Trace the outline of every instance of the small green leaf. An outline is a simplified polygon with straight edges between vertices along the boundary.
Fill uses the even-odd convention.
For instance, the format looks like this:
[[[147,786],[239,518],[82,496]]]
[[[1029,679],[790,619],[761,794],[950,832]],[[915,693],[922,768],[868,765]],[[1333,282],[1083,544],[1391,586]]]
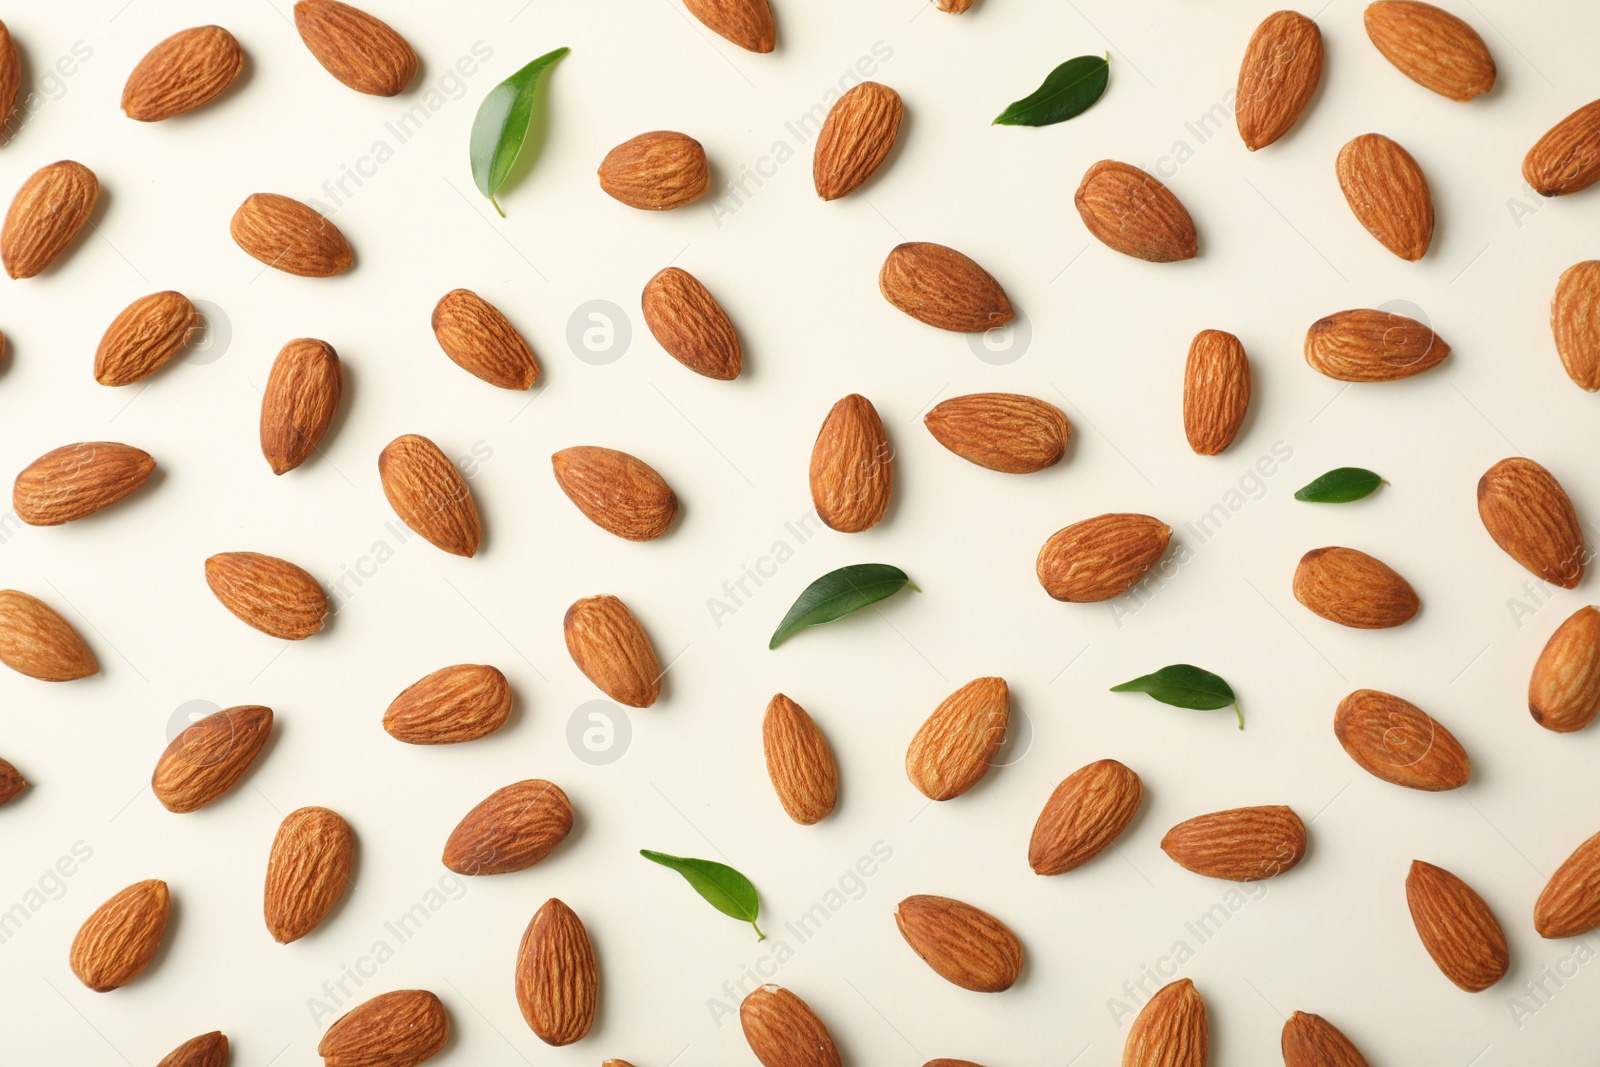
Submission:
[[[920,591],[899,568],[883,564],[858,564],[837,569],[817,579],[807,587],[786,614],[769,642],[769,649],[774,649],[795,632],[808,627],[833,621],[892,595],[908,585],[914,590]]]
[[[1232,705],[1238,716],[1239,730],[1244,728],[1242,714],[1233,691],[1227,682],[1217,675],[1189,664],[1175,664],[1110,688],[1112,692],[1143,692],[1160,702],[1176,707],[1198,710],[1214,710]]]
[[[1296,500],[1323,503],[1344,503],[1361,499],[1376,491],[1385,481],[1381,476],[1369,470],[1353,467],[1342,467],[1331,470],[1309,483],[1294,494]]]
[[[723,914],[750,923],[758,935],[758,940],[766,939],[756,922],[759,914],[759,894],[748,878],[730,866],[718,862],[701,859],[679,857],[649,850],[639,850],[642,857],[679,872],[703,898]]]
[[[503,218],[505,214],[494,197],[508,177],[522,149],[530,127],[537,84],[542,72],[569,53],[569,48],[561,47],[533,60],[491,90],[480,105],[474,120],[470,137],[470,159],[474,180],[481,193],[490,200]]]
[[[1075,117],[1097,102],[1107,88],[1109,75],[1109,52],[1104,57],[1088,55],[1076,57],[1057,66],[1034,93],[1011,104],[994,120],[992,124],[1039,126],[1055,124]]]

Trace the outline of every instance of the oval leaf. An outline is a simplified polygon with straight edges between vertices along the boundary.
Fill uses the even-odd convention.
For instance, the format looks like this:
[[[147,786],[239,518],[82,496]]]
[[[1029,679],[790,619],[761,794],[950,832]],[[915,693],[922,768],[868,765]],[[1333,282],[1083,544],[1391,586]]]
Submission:
[[[1163,703],[1176,707],[1198,710],[1214,710],[1233,705],[1238,715],[1239,728],[1243,729],[1242,711],[1238,708],[1236,696],[1227,682],[1216,674],[1188,664],[1175,664],[1110,688],[1112,692],[1142,692]]]
[[[1104,56],[1085,55],[1068,60],[1055,68],[1034,93],[1009,105],[992,123],[1007,125],[1046,126],[1076,117],[1097,102],[1107,88],[1109,75],[1109,52]]]
[[[679,872],[703,898],[723,914],[750,923],[758,934],[758,940],[766,940],[756,922],[759,912],[759,898],[757,890],[748,878],[730,866],[710,860],[679,857],[650,850],[640,850],[642,857]]]
[[[1369,470],[1353,467],[1342,467],[1331,470],[1309,483],[1294,494],[1296,500],[1324,503],[1343,503],[1361,499],[1376,491],[1384,482],[1384,478]]]
[[[494,196],[504,183],[521,151],[529,129],[537,84],[542,72],[569,53],[569,48],[561,47],[535,59],[492,89],[480,105],[474,120],[470,138],[470,159],[474,180],[480,192],[505,216]]]
[[[886,564],[858,564],[837,569],[819,578],[806,588],[785,616],[769,642],[769,649],[774,649],[795,632],[810,626],[833,621],[892,595],[906,586],[917,589],[901,569]]]

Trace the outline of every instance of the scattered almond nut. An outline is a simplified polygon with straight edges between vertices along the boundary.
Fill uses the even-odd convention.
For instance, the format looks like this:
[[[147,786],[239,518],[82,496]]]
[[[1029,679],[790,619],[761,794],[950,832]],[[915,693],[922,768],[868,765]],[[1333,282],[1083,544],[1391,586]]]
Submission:
[[[685,6],[702,24],[727,40],[750,52],[759,53],[771,53],[775,46],[775,26],[768,0],[685,0]]]
[[[1129,1029],[1122,1056],[1122,1067],[1206,1067],[1209,1055],[1209,1030],[1205,1004],[1190,979],[1184,978],[1162,987],[1143,1006]]]
[[[712,295],[698,279],[680,268],[668,267],[654,275],[644,288],[641,301],[643,317],[654,338],[672,357],[694,372],[716,380],[734,380],[742,371],[742,349],[732,321]]]
[[[1299,816],[1287,806],[1265,806],[1231,809],[1194,817],[1171,827],[1159,845],[1176,863],[1195,873],[1236,882],[1251,882],[1278,876],[1299,864],[1307,847],[1306,828]]]
[[[1240,136],[1251,152],[1274,143],[1290,130],[1305,109],[1319,84],[1323,65],[1323,48],[1320,30],[1313,20],[1295,11],[1279,11],[1267,16],[1254,31],[1241,62],[1235,97],[1235,117]]]
[[[1582,388],[1592,392],[1600,389],[1600,260],[1587,260],[1569,268],[1560,276],[1551,307],[1551,325],[1558,353],[1569,377]]]
[[[1318,320],[1308,330],[1304,347],[1306,361],[1314,369],[1330,378],[1350,382],[1374,382],[1398,380],[1432,369],[1450,354],[1450,346],[1427,326],[1403,316],[1378,310],[1359,309],[1339,312]]]
[[[517,953],[515,985],[517,999],[526,1023],[543,1042],[555,1046],[566,1046],[584,1037],[593,1025],[599,1002],[598,973],[592,947],[586,931],[576,914],[561,900],[552,898],[538,909],[525,932]]]
[[[563,623],[565,641],[571,657],[582,673],[611,698],[632,707],[650,707],[660,695],[662,672],[654,650],[638,620],[623,602],[614,596],[603,595],[578,600],[567,610]]]
[[[1107,159],[1093,164],[1086,172],[1075,195],[1075,204],[1082,220],[1093,236],[1115,251],[1150,262],[1168,262],[1192,259],[1199,253],[1194,222],[1183,205],[1165,185],[1137,167]]]
[[[0,807],[13,799],[29,785],[27,781],[14,765],[4,759],[0,759]]]
[[[17,95],[20,85],[20,60],[14,41],[4,23],[0,21],[0,115],[12,116],[15,112]]]
[[[475,664],[460,664],[434,671],[405,689],[390,704],[383,718],[383,729],[398,740],[417,745],[453,744],[479,739],[500,729],[508,719],[512,708],[512,693],[505,675],[495,667]]]
[[[557,483],[568,497],[590,521],[621,538],[637,542],[650,541],[662,536],[670,527],[678,511],[677,497],[662,477],[646,463],[624,452],[593,446],[577,446],[555,453],[551,458]]]
[[[338,410],[343,390],[343,370],[336,351],[326,342],[310,338],[297,338],[286,343],[279,352],[269,373],[262,400],[259,432],[262,453],[275,474],[281,475],[300,466],[319,448]]]
[[[1298,565],[1293,580],[1293,592],[1297,600],[1317,615],[1345,626],[1366,629],[1390,628],[1408,622],[1420,609],[1420,600],[1408,582],[1386,564],[1363,552],[1343,547],[1327,547],[1306,552]]]
[[[914,895],[901,900],[895,913],[896,924],[908,944],[939,975],[957,986],[978,992],[1000,992],[1010,988],[1021,974],[1024,953],[1019,939],[1001,920],[969,904],[942,896]]]
[[[266,927],[279,944],[288,944],[309,934],[325,919],[350,885],[356,846],[354,834],[345,818],[324,807],[304,807],[290,813],[281,823],[272,846],[267,869],[263,908]]]
[[[217,599],[239,619],[257,630],[285,640],[304,640],[321,630],[328,613],[328,603],[322,588],[312,576],[301,568],[285,560],[255,552],[228,552],[211,556],[205,563],[206,580]]]
[[[1009,689],[1003,678],[986,677],[973,680],[947,697],[922,724],[908,747],[905,763],[908,779],[925,795],[936,801],[951,800],[970,789],[984,776],[1005,739],[1010,719]]]
[[[166,928],[170,906],[168,886],[163,880],[146,880],[131,885],[112,896],[86,919],[73,939],[69,957],[70,968],[84,985],[95,992],[107,992],[128,984],[144,971],[155,955]]]
[[[884,162],[895,144],[903,114],[903,104],[898,92],[877,82],[867,81],[852,87],[834,103],[818,135],[814,151],[813,180],[818,196],[827,202],[844,197],[868,181]]]
[[[1337,157],[1336,169],[1339,185],[1352,212],[1372,236],[1402,260],[1420,260],[1430,246],[1434,225],[1434,210],[1426,178],[1416,161],[1400,144],[1380,134],[1367,133],[1346,143]]]
[[[879,285],[882,295],[899,310],[931,326],[955,332],[978,333],[1005,326],[1016,317],[1009,299],[992,275],[970,258],[952,248],[928,242],[907,242],[892,249],[879,273]]]
[[[981,393],[951,398],[936,405],[923,419],[928,430],[946,449],[979,466],[1006,473],[1033,473],[1055,465],[1063,458],[1071,433],[1071,423],[1060,409],[1035,397],[1003,393]]]
[[[160,121],[198,108],[218,96],[236,80],[243,66],[243,50],[235,37],[221,26],[207,25],[179,31],[160,42],[144,56],[129,75],[122,94],[121,107],[130,118],[146,122]]]
[[[1350,693],[1339,703],[1334,720],[1334,732],[1342,747],[1358,765],[1380,779],[1400,786],[1427,791],[1445,791],[1467,784],[1470,773],[1470,760],[1461,745],[1443,725],[1416,706],[1396,696],[1368,688]]]
[[[500,310],[469,289],[455,289],[441,297],[432,312],[431,325],[438,343],[447,356],[460,367],[489,384],[508,390],[527,390],[538,380],[540,367],[532,348]]]
[[[573,825],[573,811],[566,793],[552,782],[531,778],[496,790],[467,813],[449,836],[443,852],[443,865],[460,874],[473,876],[508,873],[523,870],[543,861],[565,838]]]
[[[1095,857],[1121,835],[1139,809],[1143,794],[1142,782],[1137,774],[1115,759],[1102,759],[1078,769],[1059,783],[1047,801],[1034,826],[1029,845],[1029,865],[1037,875],[1052,876],[1074,870]]]
[[[1496,80],[1496,66],[1481,37],[1471,26],[1452,14],[1433,5],[1412,0],[1380,0],[1367,6],[1364,15],[1365,28],[1374,45],[1401,73],[1429,90],[1456,101],[1467,102],[1493,88]]]
[[[1551,473],[1537,462],[1521,457],[1512,457],[1495,464],[1480,479],[1477,490],[1478,511],[1486,529],[1498,546],[1536,577],[1571,590],[1581,582],[1587,563],[1587,550],[1576,513],[1567,494]]]
[[[806,710],[782,693],[773,696],[763,717],[762,734],[767,772],[784,810],[794,822],[803,825],[814,825],[832,812],[837,800],[838,778],[835,760],[827,740]]]
[[[202,323],[201,316],[187,297],[175,291],[163,291],[137,299],[115,317],[103,335],[96,353],[94,371],[95,380],[103,385],[116,386],[131,384],[144,379],[179,353]]]
[[[1250,366],[1243,346],[1237,337],[1224,331],[1206,330],[1196,335],[1190,346],[1185,370],[1183,404],[1185,432],[1191,449],[1198,455],[1215,455],[1225,450],[1237,434],[1245,418],[1251,395]]]
[[[1564,621],[1551,636],[1538,657],[1530,678],[1528,698],[1530,712],[1535,721],[1547,729],[1557,732],[1571,732],[1585,728],[1600,711],[1600,610],[1586,605]]]
[[[877,411],[868,399],[856,393],[837,401],[824,422],[812,450],[809,477],[812,500],[822,521],[832,529],[846,533],[860,533],[879,523],[887,509],[893,484],[893,453]]]
[[[789,990],[773,983],[759,987],[744,997],[740,1007],[740,1022],[745,1039],[751,1051],[764,1067],[841,1067],[841,1057],[826,1026],[805,1001]]]
[[[1578,109],[1551,128],[1527,153],[1522,168],[1524,178],[1539,195],[1550,197],[1571,194],[1585,189],[1600,179],[1600,99]]]
[[[1164,555],[1172,533],[1170,527],[1151,516],[1128,513],[1111,513],[1084,520],[1055,532],[1043,545],[1035,563],[1039,582],[1054,599],[1079,603],[1104,601],[1120,595],[1142,580]]]
[[[339,81],[358,92],[385,97],[395,96],[406,88],[418,70],[418,57],[407,41],[386,23],[362,10],[334,0],[300,0],[294,6],[294,22],[302,41],[320,64]]]
[[[347,240],[334,223],[306,204],[283,195],[257,192],[248,197],[235,212],[230,223],[230,234],[237,245],[248,254],[268,266],[290,274],[309,277],[327,277],[339,274],[353,266],[353,252]]]
[[[1339,1029],[1322,1017],[1314,1014],[1295,1011],[1284,1024],[1281,1040],[1281,1049],[1285,1067],[1369,1067],[1368,1062],[1355,1046]]]
[[[99,197],[99,184],[94,172],[76,161],[64,160],[41,167],[26,180],[13,198],[0,231],[0,261],[12,279],[33,277],[48,268],[69,246],[89,219]],[[12,46],[8,34],[4,45]]]
[[[13,486],[13,509],[20,520],[34,526],[55,526],[87,517],[126,497],[143,486],[157,465],[154,459],[140,448],[114,442],[94,441],[62,446],[39,457],[18,474]]]
[[[49,606],[31,595],[15,590],[0,590],[0,662],[20,673],[44,681],[70,681],[96,674],[99,668],[95,656],[73,627]]]
[[[1562,938],[1580,936],[1600,927],[1600,833],[1586,840],[1565,860],[1551,877],[1539,896],[1534,909],[1534,926],[1543,938]]]
[[[158,1063],[156,1067],[228,1067],[230,1051],[228,1039],[218,1030],[188,1040],[171,1052]]]
[[[391,506],[409,528],[440,549],[454,555],[472,557],[478,549],[482,536],[479,515],[465,479],[435,443],[422,435],[408,434],[393,439],[380,453],[378,467],[384,493]]]
[[[446,1046],[450,1033],[450,1018],[438,997],[429,990],[398,990],[372,997],[336,1020],[323,1035],[317,1049],[326,1067],[413,1067],[433,1057]]]
[[[274,718],[270,708],[252,705],[232,707],[214,712],[191,724],[170,742],[158,760],[151,779],[151,790],[164,808],[175,813],[189,813],[204,807],[219,798],[240,781],[262,752],[271,734]]]
[[[1495,984],[1510,967],[1507,943],[1499,923],[1479,894],[1452,872],[1419,860],[1413,862],[1406,880],[1406,893],[1412,920],[1426,950],[1446,977],[1467,992],[1480,992]]]
[[[686,135],[671,131],[655,131],[636,136],[612,149],[603,159],[598,172],[602,190],[626,205],[645,210],[666,210],[692,203],[706,194],[710,184],[709,166],[701,143]]]

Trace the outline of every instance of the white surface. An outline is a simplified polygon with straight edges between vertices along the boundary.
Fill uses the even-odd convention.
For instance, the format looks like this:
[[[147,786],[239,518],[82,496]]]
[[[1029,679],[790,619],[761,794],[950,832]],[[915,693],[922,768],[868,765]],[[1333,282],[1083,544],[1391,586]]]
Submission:
[[[241,1064],[307,1064],[332,1013],[389,988],[430,987],[447,1002],[456,1035],[440,1063],[752,1063],[735,1020],[708,1005],[785,941],[794,953],[775,973],[823,1015],[850,1063],[1115,1064],[1125,1033],[1107,1003],[1184,940],[1211,1016],[1215,1063],[1275,1064],[1283,1012],[1313,1010],[1337,1022],[1377,1064],[1566,1064],[1590,1055],[1598,969],[1584,965],[1541,1004],[1520,992],[1578,949],[1534,934],[1530,908],[1549,871],[1599,825],[1593,769],[1600,733],[1547,734],[1525,712],[1526,674],[1549,632],[1591,596],[1592,580],[1517,623],[1509,606],[1530,577],[1491,543],[1474,512],[1475,479],[1494,461],[1520,451],[1550,466],[1587,519],[1600,514],[1593,399],[1565,379],[1548,334],[1547,301],[1560,270],[1595,253],[1600,191],[1543,203],[1522,188],[1520,158],[1541,132],[1588,99],[1600,10],[1577,1],[1458,0],[1501,68],[1493,94],[1460,106],[1406,81],[1366,41],[1357,0],[1327,6],[1324,87],[1290,137],[1251,156],[1227,120],[1204,142],[1187,125],[1230,96],[1245,40],[1273,4],[988,0],[956,19],[909,0],[824,5],[778,0],[779,52],[752,57],[708,35],[672,1],[371,5],[416,44],[425,67],[397,101],[358,96],[317,67],[287,22],[288,2],[12,4],[4,15],[37,77],[78,41],[93,52],[0,154],[0,195],[49,160],[78,158],[103,182],[97,229],[44,278],[0,285],[0,326],[13,344],[0,380],[0,471],[73,440],[116,439],[149,449],[164,474],[115,510],[61,529],[3,528],[2,581],[60,606],[101,656],[101,676],[59,686],[0,671],[0,750],[38,784],[0,814],[0,909],[19,901],[81,840],[93,853],[0,949],[6,1063],[151,1064],[189,1035],[223,1028]],[[398,530],[375,476],[378,449],[405,431],[482,460],[471,484],[487,529],[480,556],[461,561],[412,538],[348,597],[327,633],[288,648],[229,617],[204,586],[201,560],[218,550],[265,550],[334,582]],[[571,841],[533,870],[470,882],[339,1007],[314,1021],[309,1001],[391,935],[384,925],[440,887],[445,835],[491,789],[533,775],[561,783],[580,813]],[[559,622],[570,601],[599,591],[623,596],[673,663],[660,704],[632,715],[632,748],[609,766],[582,763],[564,740],[572,710],[599,696],[566,657]],[[1112,509],[1164,517],[1194,558],[1137,613],[1051,602],[1032,575],[1036,549],[1055,528]],[[1031,348],[1005,367],[891,309],[875,291],[878,265],[901,239],[950,243],[991,269],[1032,324]],[[903,776],[903,748],[924,715],[958,684],[1003,674],[1034,733],[1025,755],[955,802],[929,807]],[[849,391],[876,402],[898,451],[890,516],[870,533],[795,540],[784,525],[807,511],[806,458],[824,413]],[[873,49],[908,108],[900,149],[862,195],[825,206],[811,191],[810,147],[786,128]],[[1101,157],[1154,166],[1179,141],[1192,155],[1166,180],[1198,220],[1202,257],[1185,265],[1144,265],[1093,243],[1070,204],[1082,170]],[[292,947],[274,944],[259,917],[266,853],[281,814],[308,803],[340,810],[360,835],[359,882],[325,926]],[[273,706],[278,736],[243,786],[201,814],[170,816],[145,787],[174,709],[194,699]],[[1474,757],[1474,781],[1457,795],[1413,794],[1365,775],[1332,738],[1333,706],[1352,688],[1398,692],[1444,720]],[[602,967],[603,1012],[588,1039],[552,1051],[521,1023],[510,977],[523,925],[550,895],[571,903],[590,929]],[[358,265],[333,281],[265,273],[227,238],[231,210],[255,190],[315,199],[381,139],[394,153],[336,213]],[[949,455],[918,423],[936,397],[1015,390],[1062,404],[1078,431],[1067,462],[1035,477],[1002,477]],[[1455,352],[1441,368],[1404,383],[1344,389],[1305,367],[1300,342],[1319,315],[1402,298],[1422,307]],[[1306,862],[1248,895],[1177,868],[1156,847],[1167,826],[1202,811],[1283,802],[1315,821]],[[593,168],[616,142],[661,127],[702,139],[723,181],[762,164],[771,175],[736,212],[637,213],[602,195]],[[1117,851],[1058,879],[1029,872],[1025,845],[1040,804],[1065,773],[1110,755],[1142,774],[1148,799]],[[1430,176],[1440,225],[1426,260],[1407,265],[1381,249],[1348,214],[1332,174],[1337,147],[1369,129],[1395,136]],[[1512,972],[1488,993],[1460,993],[1433,966],[1410,927],[1402,881],[1414,856],[1454,870],[1481,892],[1507,929]],[[969,899],[1015,927],[1030,956],[1021,984],[995,997],[958,990],[920,963],[894,930],[894,903],[917,891]],[[274,479],[256,448],[259,392],[276,349],[295,335],[328,339],[346,361],[346,401],[323,456]],[[231,346],[124,390],[98,387],[90,373],[99,332],[134,297],[169,286],[224,309]],[[655,544],[626,544],[588,524],[554,485],[548,454],[579,442],[625,448],[658,467],[685,502],[680,526]],[[529,57],[571,45],[549,83],[549,143],[497,218],[472,187],[465,140],[479,98]],[[150,127],[116,107],[126,72],[162,36],[210,20],[233,29],[251,57],[243,85],[197,114]],[[426,671],[461,661],[496,663],[513,679],[519,712],[494,738],[439,750],[404,747],[379,727],[387,701]],[[1370,550],[1412,580],[1425,605],[1417,621],[1393,632],[1350,632],[1309,615],[1288,591],[1295,560],[1328,543]],[[177,913],[156,965],[121,992],[90,994],[65,965],[76,926],[113,891],[148,876],[171,883]],[[695,377],[654,345],[636,311],[643,281],[672,261],[717,293],[746,342],[746,374],[731,385]],[[538,349],[546,372],[533,401],[479,383],[441,356],[427,324],[434,300],[462,285],[502,306]],[[830,736],[844,776],[841,809],[817,828],[789,823],[763,773],[759,716],[778,689],[806,705]],[[1237,332],[1252,357],[1256,392],[1245,432],[1221,458],[1191,455],[1178,416],[1185,348],[1207,326]],[[765,639],[798,590],[829,568],[870,559],[901,564],[925,590],[768,653]],[[1111,49],[1112,89],[1081,119],[1039,132],[987,124],[1065,57]],[[635,854],[640,847],[728,859],[761,887],[767,944]],[[1177,660],[1216,669],[1240,692],[1248,725],[1105,692],[1109,685]],[[592,298],[627,309],[633,343],[615,364],[584,363],[565,344],[568,316]],[[1327,467],[1374,467],[1393,483],[1367,502],[1339,508],[1297,504],[1291,493]],[[482,40],[493,54],[405,145],[385,129]],[[893,853],[804,945],[785,930],[878,842]],[[719,628],[706,604],[781,539],[795,555]],[[1185,529],[1277,448],[1293,452],[1208,542]],[[1230,898],[1237,910],[1203,946],[1185,925]]]

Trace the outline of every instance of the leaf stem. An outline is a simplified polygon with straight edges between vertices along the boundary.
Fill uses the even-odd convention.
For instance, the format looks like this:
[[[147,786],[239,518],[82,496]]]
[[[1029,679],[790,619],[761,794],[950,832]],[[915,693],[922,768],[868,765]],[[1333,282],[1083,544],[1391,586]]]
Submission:
[[[1238,719],[1238,729],[1242,731],[1244,728],[1244,723],[1242,715],[1242,710],[1236,700],[1233,706],[1236,712],[1236,715]]]
[[[504,212],[493,195],[490,195],[488,198],[502,219],[506,217]]]
[[[758,942],[766,940],[766,936],[760,929],[756,922],[752,919],[751,924],[752,926],[758,934]]]

